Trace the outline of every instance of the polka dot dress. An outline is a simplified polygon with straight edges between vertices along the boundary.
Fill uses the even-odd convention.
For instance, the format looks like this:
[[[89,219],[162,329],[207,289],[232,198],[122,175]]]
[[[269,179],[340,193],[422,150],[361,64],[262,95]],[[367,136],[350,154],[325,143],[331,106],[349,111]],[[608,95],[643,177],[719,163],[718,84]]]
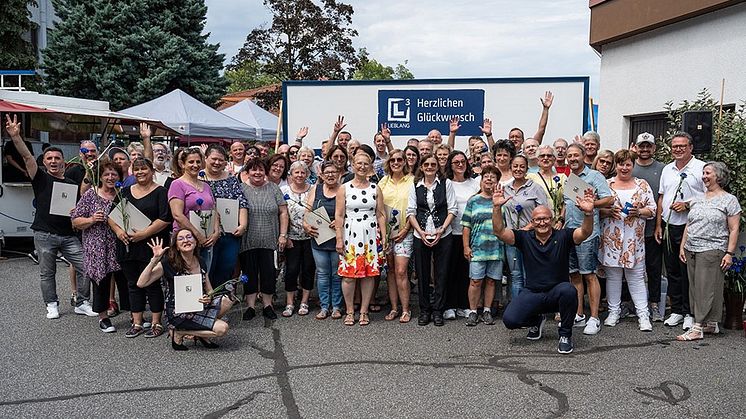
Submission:
[[[341,277],[354,278],[360,278],[371,277],[380,275],[380,256],[378,251],[377,222],[375,214],[377,188],[375,184],[371,183],[364,189],[353,187],[352,182],[344,183],[346,200],[345,205],[344,245],[345,253],[339,264],[338,273]]]

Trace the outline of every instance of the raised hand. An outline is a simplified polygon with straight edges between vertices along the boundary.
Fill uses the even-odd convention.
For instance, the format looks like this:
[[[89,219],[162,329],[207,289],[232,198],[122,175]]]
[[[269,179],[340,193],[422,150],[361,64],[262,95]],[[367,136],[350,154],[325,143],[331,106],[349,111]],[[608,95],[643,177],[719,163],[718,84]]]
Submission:
[[[208,145],[203,143],[204,144],[200,144],[199,147],[201,151],[203,156],[205,155],[207,150],[209,146]]]
[[[139,130],[140,136],[143,139],[150,139],[152,135],[152,130],[149,124],[142,122],[141,122],[139,126]]]
[[[583,145],[584,143],[583,137],[579,135],[575,135],[573,140],[575,144],[578,144]]]
[[[334,125],[334,131],[338,133],[343,130],[346,126],[344,122],[344,117],[343,115],[339,115],[337,120]]]
[[[20,136],[21,128],[21,123],[17,121],[17,116],[15,113],[11,121],[10,115],[6,113],[6,122],[5,127],[7,132],[10,137]]]
[[[585,213],[593,212],[594,208],[595,194],[592,188],[589,188],[584,191],[584,194],[582,198],[580,197],[576,198],[576,205],[579,209]]]
[[[391,131],[389,127],[388,127],[386,123],[382,123],[384,124],[381,124],[381,134],[388,143],[390,140],[391,135]]]
[[[539,99],[541,102],[544,108],[549,109],[552,105],[554,96],[553,95],[551,91],[546,91],[544,97]]]
[[[450,120],[449,125],[449,129],[450,133],[455,133],[458,131],[461,126],[459,123],[459,118],[457,117],[452,117]]]
[[[302,139],[306,137],[308,133],[309,128],[306,125],[305,127],[301,127],[296,135],[297,140],[298,139]]]
[[[153,253],[153,259],[161,259],[165,252],[169,247],[162,248],[163,242],[162,238],[157,237],[153,237],[148,244],[151,249]]]
[[[498,183],[495,188],[492,197],[494,207],[495,206],[502,206],[506,203],[512,198],[508,197],[508,198],[505,197],[503,187]]]
[[[492,122],[489,118],[485,118],[483,122],[483,126],[479,127],[482,132],[485,136],[489,136],[492,135]]]

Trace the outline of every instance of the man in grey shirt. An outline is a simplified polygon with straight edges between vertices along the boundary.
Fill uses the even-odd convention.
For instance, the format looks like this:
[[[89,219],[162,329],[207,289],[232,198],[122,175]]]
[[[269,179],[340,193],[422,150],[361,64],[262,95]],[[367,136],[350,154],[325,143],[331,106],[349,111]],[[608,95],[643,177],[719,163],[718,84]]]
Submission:
[[[646,269],[648,284],[649,305],[651,313],[651,321],[658,322],[664,321],[658,306],[661,292],[662,258],[662,245],[655,240],[654,234],[656,221],[652,219],[646,222],[645,231],[645,245]],[[646,180],[651,187],[656,203],[658,199],[660,179],[665,164],[653,158],[656,148],[654,135],[646,132],[638,135],[633,148],[638,155],[631,176]]]

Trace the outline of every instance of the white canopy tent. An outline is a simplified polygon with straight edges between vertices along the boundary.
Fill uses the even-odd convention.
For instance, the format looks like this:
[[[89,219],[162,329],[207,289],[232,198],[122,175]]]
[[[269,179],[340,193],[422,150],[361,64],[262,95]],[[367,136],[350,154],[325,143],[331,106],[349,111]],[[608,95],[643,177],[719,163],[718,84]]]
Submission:
[[[189,137],[213,137],[233,139],[256,139],[256,129],[219,112],[197,100],[180,89],[176,89],[160,97],[136,106],[121,110],[122,113],[158,120],[181,135]]]
[[[256,138],[265,141],[275,139],[277,131],[278,117],[257,105],[248,98],[232,106],[222,110],[220,112],[228,116],[256,129]]]

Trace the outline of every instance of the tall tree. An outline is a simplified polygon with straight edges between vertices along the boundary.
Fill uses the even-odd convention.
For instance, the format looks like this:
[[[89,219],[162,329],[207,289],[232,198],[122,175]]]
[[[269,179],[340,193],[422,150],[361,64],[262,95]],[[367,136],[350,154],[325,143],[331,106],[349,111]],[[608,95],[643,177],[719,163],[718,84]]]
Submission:
[[[203,0],[122,0],[115,2],[107,0],[52,0],[59,19],[50,35],[48,47],[45,51],[46,83],[50,93],[110,101],[113,109],[122,109],[154,98],[178,87],[209,105],[215,103],[225,91],[227,83],[220,73],[224,56],[217,53],[218,45],[207,43],[208,34],[203,34],[207,8]]]
[[[229,83],[228,90],[231,93],[244,90],[252,89],[281,82],[281,80],[265,73],[263,67],[260,63],[253,61],[245,61],[238,67],[226,70],[225,77]]]
[[[311,0],[264,0],[272,15],[272,24],[268,28],[263,26],[252,30],[248,35],[244,45],[233,59],[229,69],[238,68],[246,62],[255,62],[262,65],[264,73],[282,80],[314,80],[323,78],[334,79],[343,79],[351,75],[357,62],[357,57],[351,40],[358,32],[351,27],[354,10],[350,5],[332,0],[323,0],[319,6]]]
[[[36,0],[3,0],[0,4],[0,66],[5,69],[23,70],[28,69],[35,69],[37,66],[37,59],[34,52],[32,44],[24,37],[25,34],[36,29],[36,24],[30,20],[31,14],[28,7],[37,5]]]
[[[395,69],[390,66],[385,66],[369,56],[368,52],[365,48],[361,48],[358,55],[358,64],[357,68],[354,72],[352,78],[356,80],[405,80],[414,79],[413,73],[406,67],[407,61],[402,64],[398,64]]]

